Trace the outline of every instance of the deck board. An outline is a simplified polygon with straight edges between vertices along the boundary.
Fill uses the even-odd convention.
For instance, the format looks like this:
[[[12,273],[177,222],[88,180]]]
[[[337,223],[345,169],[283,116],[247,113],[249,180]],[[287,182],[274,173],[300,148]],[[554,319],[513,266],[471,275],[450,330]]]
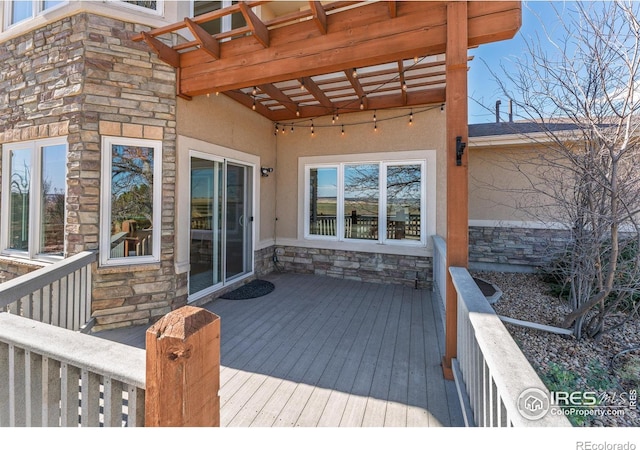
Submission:
[[[203,307],[221,316],[221,425],[229,427],[294,427],[340,426],[345,427],[395,427],[464,426],[453,382],[444,380],[440,363],[444,349],[441,311],[430,291],[401,286],[370,283],[310,275],[275,273],[264,278],[275,283],[276,289],[266,296],[248,300],[215,300]],[[98,332],[94,335],[143,348],[146,326]]]

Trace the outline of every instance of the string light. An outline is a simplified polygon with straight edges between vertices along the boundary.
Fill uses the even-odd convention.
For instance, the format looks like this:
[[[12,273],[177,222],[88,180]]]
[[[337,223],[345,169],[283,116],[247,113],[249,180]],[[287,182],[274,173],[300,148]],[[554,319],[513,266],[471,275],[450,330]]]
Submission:
[[[407,90],[407,85],[406,81],[403,80],[402,89],[402,90],[406,92]]]
[[[215,94],[217,96],[219,96],[219,92],[217,90]]]
[[[347,123],[334,123],[333,119],[331,123],[317,125],[321,128],[336,127],[340,127],[341,136],[345,136],[347,126],[356,126],[374,122],[374,131],[379,131],[377,123],[380,122],[409,117],[408,121],[408,125],[412,126],[414,121],[414,114],[417,114],[429,111],[433,111],[437,108],[443,108],[444,104],[441,105],[435,105],[422,108],[416,111],[412,108],[407,108],[404,113],[399,114],[395,116],[379,118],[377,116],[377,110],[374,110],[373,115],[370,119],[362,120],[357,122]],[[302,122],[287,122],[289,123],[274,122],[277,126],[277,132],[282,130],[282,134],[286,135],[286,128],[289,127],[292,134],[297,127],[308,127],[312,137],[315,137],[315,130],[316,126],[315,121],[317,117],[306,120]],[[337,112],[331,117],[337,120],[339,116]]]
[[[300,115],[300,113],[299,106],[296,106],[296,116],[299,117]]]
[[[352,72],[352,76],[353,78],[357,78],[358,75],[357,70],[355,67]]]
[[[445,104],[443,104],[445,103],[441,104],[440,111],[443,112],[444,110]]]
[[[305,88],[304,80],[301,80],[301,84],[300,87],[301,91],[306,91],[306,86]]]
[[[252,91],[252,95],[254,95],[254,97],[257,93],[257,88],[258,87],[254,86]]]
[[[252,110],[256,111],[254,110],[256,110],[256,102],[255,98],[253,99]]]
[[[206,95],[208,99],[210,97],[210,93],[208,93]]]
[[[339,119],[339,113],[337,110],[335,116],[336,121],[340,120]]]
[[[336,120],[336,118],[335,113],[332,117],[332,124],[335,124]]]
[[[364,102],[362,98],[361,97],[360,110],[364,110]]]
[[[279,128],[278,129],[278,124],[276,124],[275,129],[274,135],[275,135],[277,136]]]

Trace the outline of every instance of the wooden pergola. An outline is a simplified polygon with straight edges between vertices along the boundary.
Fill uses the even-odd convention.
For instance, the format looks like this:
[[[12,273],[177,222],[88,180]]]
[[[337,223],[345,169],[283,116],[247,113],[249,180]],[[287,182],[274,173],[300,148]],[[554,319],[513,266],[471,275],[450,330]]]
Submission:
[[[468,175],[465,148],[468,137],[467,88],[468,48],[512,38],[521,27],[521,1],[368,1],[302,2],[306,7],[268,20],[261,20],[253,9],[270,2],[248,1],[136,35],[134,41],[143,41],[165,62],[176,68],[177,95],[185,99],[207,94],[224,94],[275,122],[360,111],[443,103],[446,107],[447,177],[447,266],[468,267]],[[446,347],[443,368],[446,378],[453,379],[451,361],[456,356],[457,334],[457,300],[451,277],[447,275]],[[244,16],[245,26],[213,35],[205,30],[207,23],[238,12]],[[183,41],[171,47],[163,35],[179,32]]]

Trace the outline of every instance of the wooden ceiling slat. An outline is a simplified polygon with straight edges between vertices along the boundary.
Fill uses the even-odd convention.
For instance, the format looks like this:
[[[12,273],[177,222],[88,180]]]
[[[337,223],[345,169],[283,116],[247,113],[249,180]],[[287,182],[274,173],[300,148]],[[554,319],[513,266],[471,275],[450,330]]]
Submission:
[[[263,84],[259,86],[260,90],[266,94],[273,99],[276,100],[289,111],[295,114],[297,110],[297,106],[295,102],[281,91],[271,84]]]
[[[302,79],[306,88],[320,104],[326,108],[332,108],[333,106],[332,102],[318,86],[310,77],[306,77]]]

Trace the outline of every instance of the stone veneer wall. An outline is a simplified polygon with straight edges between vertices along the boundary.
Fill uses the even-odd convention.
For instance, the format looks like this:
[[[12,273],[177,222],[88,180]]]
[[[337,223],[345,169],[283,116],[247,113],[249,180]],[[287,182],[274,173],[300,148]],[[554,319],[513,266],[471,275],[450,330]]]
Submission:
[[[547,265],[555,260],[565,249],[569,239],[568,231],[555,229],[496,227],[469,227],[469,263],[477,263],[482,266],[508,269],[508,265],[515,270],[519,268],[533,270]]]
[[[162,62],[142,43],[133,43],[130,37],[147,28],[88,13],[79,13],[0,44],[0,143],[64,136],[68,138],[67,219],[65,231],[67,256],[98,248],[100,228],[100,196],[101,136],[106,135],[163,140],[163,173],[161,261],[156,264],[119,267],[100,267],[95,270],[93,306],[97,321],[96,330],[149,322],[186,302],[187,286],[186,274],[175,275],[174,266],[174,247],[176,120],[175,72],[173,68]]]
[[[424,257],[374,253],[286,246],[276,246],[277,263],[273,263],[276,269],[289,272],[313,274],[367,282],[400,284],[422,288],[430,288],[432,284],[432,257]],[[270,257],[274,256],[271,250]]]

